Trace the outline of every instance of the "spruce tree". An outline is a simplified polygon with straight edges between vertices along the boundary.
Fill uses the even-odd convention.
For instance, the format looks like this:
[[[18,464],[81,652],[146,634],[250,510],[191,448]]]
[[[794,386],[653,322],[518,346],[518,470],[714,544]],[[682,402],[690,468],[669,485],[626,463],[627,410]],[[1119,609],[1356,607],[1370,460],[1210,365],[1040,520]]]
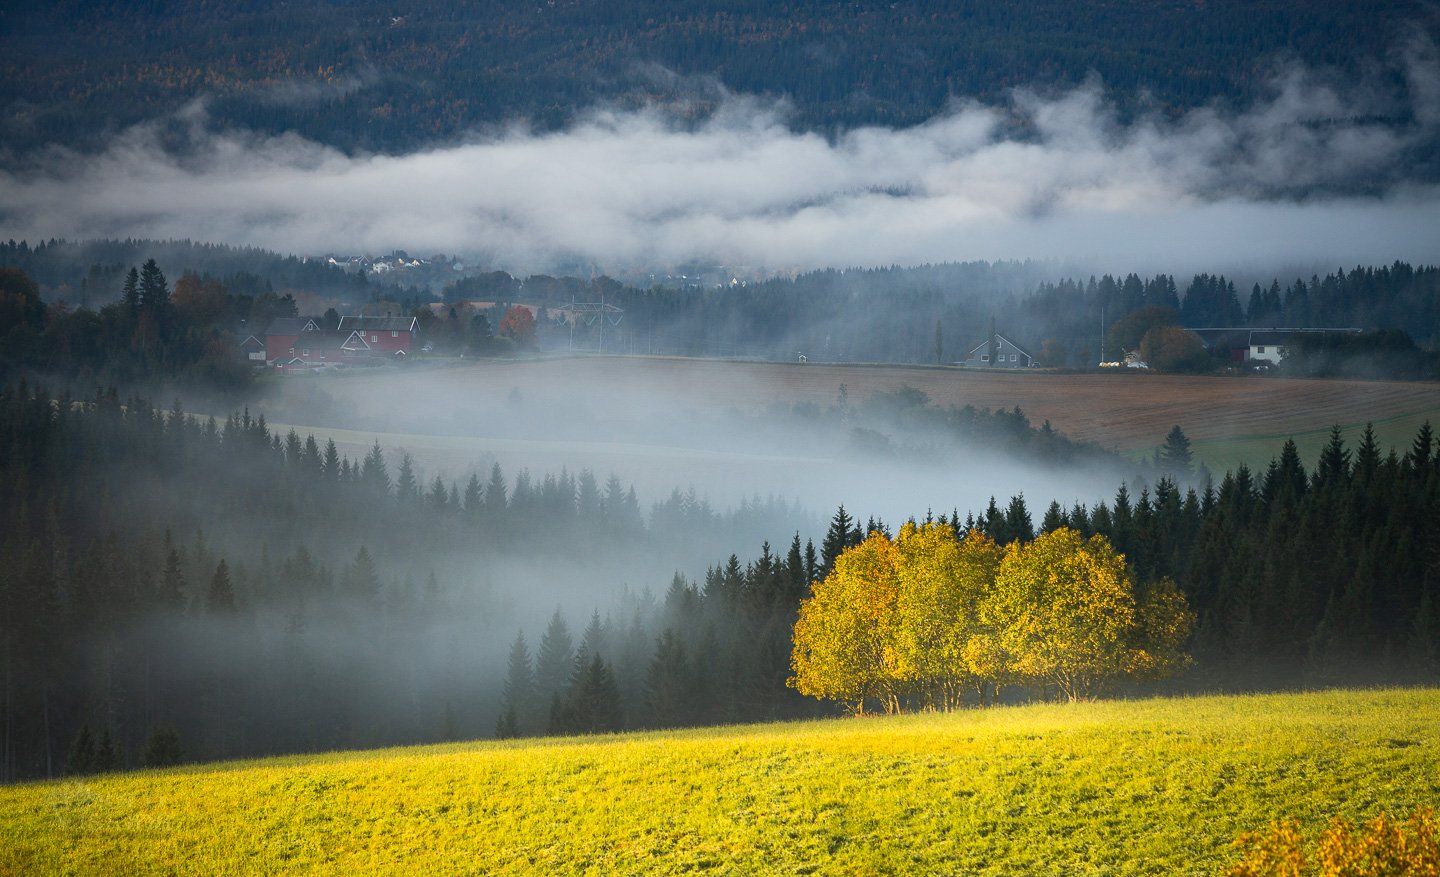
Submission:
[[[413,460],[409,452],[403,452],[395,483],[396,502],[403,508],[413,507],[417,503],[419,496],[419,488],[414,469]]]
[[[793,605],[806,595],[808,584],[807,576],[799,534],[797,530],[793,538],[784,563],[785,582],[786,586],[784,597],[787,603]]]
[[[94,739],[88,723],[84,723],[81,727],[71,746],[66,763],[66,773],[72,775],[85,775],[95,772],[96,748]]]
[[[1191,476],[1193,469],[1193,457],[1190,441],[1179,425],[1175,425],[1167,435],[1165,442],[1159,452],[1158,460],[1161,471],[1167,474],[1181,478]]]
[[[141,307],[150,310],[160,310],[169,304],[169,288],[165,277],[153,258],[146,261],[142,267],[139,278],[139,303]]]
[[[98,773],[111,772],[119,769],[121,759],[116,745],[108,725],[102,729],[99,741],[95,749],[93,765],[94,771]]]
[[[498,719],[494,736],[498,739],[512,739],[521,736],[518,713],[514,703],[507,700]]]
[[[227,562],[222,558],[217,565],[206,594],[206,610],[213,614],[230,614],[235,612],[237,606]]]
[[[673,631],[667,628],[660,636],[646,676],[644,702],[646,714],[645,726],[658,728],[677,727],[690,723],[692,714],[690,701],[691,689],[691,676],[683,645]]]
[[[534,675],[537,704],[545,705],[563,693],[573,668],[574,645],[567,626],[558,607],[543,634],[536,654]]]
[[[852,529],[855,523],[853,518],[847,513],[843,504],[841,504],[831,522],[821,546],[821,569],[819,574],[822,579],[833,571],[836,560],[850,543]]]
[[[1414,471],[1423,472],[1431,463],[1434,450],[1434,434],[1429,420],[1426,420],[1420,428],[1406,457],[1407,462]]]
[[[582,635],[581,642],[575,660],[578,666],[589,662],[590,658],[596,655],[605,656],[609,653],[605,626],[602,622],[598,610],[594,610],[592,615]]]
[[[348,597],[368,604],[376,604],[379,600],[381,587],[379,577],[372,557],[366,546],[362,545],[357,551],[354,561],[346,568],[342,581],[343,590]]]
[[[161,585],[157,596],[161,605],[173,611],[179,611],[184,608],[186,585],[180,555],[176,549],[172,548],[167,552],[165,566],[162,574]]]
[[[1035,537],[1032,520],[1022,494],[1013,496],[1005,512],[1005,526],[1009,539],[1024,542],[1032,541]]]
[[[507,508],[507,490],[502,471],[498,463],[493,463],[489,480],[485,492],[485,511],[492,524],[497,523],[503,518]]]
[[[127,311],[132,317],[139,309],[141,301],[139,286],[139,273],[136,268],[132,266],[127,273],[122,290],[121,299]]]
[[[1329,440],[1320,455],[1314,475],[1314,482],[1317,487],[1340,485],[1348,478],[1349,470],[1350,452],[1346,450],[1340,426],[1336,425],[1331,428]]]
[[[144,766],[153,768],[177,765],[182,762],[184,755],[177,732],[167,727],[160,727],[152,731],[147,741],[143,759]]]
[[[465,490],[462,505],[464,511],[472,520],[477,519],[483,511],[484,500],[482,487],[477,474],[472,473]]]
[[[535,703],[535,676],[528,648],[521,631],[512,645],[507,664],[507,674],[503,691],[502,722],[508,722],[506,729],[510,732],[502,735],[497,728],[497,736],[519,736],[522,732],[522,715],[526,717],[527,724]]]
[[[325,448],[323,462],[321,470],[326,481],[335,482],[339,480],[341,472],[341,461],[333,438],[328,440]]]
[[[1059,529],[1066,525],[1067,521],[1061,507],[1057,501],[1052,501],[1045,514],[1042,520],[1041,529],[1041,533],[1049,533]]]
[[[623,719],[620,694],[609,664],[598,654],[594,654],[574,677],[565,706],[566,720],[572,732],[585,734],[614,732],[623,729]]]

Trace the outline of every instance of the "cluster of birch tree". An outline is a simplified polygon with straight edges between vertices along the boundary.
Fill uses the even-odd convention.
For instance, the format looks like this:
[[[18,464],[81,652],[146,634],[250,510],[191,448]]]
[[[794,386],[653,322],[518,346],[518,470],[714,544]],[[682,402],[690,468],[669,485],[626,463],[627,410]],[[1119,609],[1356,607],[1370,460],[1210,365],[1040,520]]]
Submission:
[[[1005,687],[1022,687],[1040,695],[1055,693],[1071,701],[1098,697],[1121,683],[1163,679],[1189,663],[1184,648],[1194,617],[1172,580],[1139,582],[1104,535],[1085,536],[1063,527],[1028,541],[1016,540],[1003,548],[978,528],[960,536],[946,523],[906,523],[894,539],[880,529],[839,555],[831,572],[813,586],[812,596],[802,601],[794,631],[791,686],[803,694],[844,703],[859,714],[874,703],[890,714],[908,708],[951,710],[971,702],[983,705],[994,701]]]

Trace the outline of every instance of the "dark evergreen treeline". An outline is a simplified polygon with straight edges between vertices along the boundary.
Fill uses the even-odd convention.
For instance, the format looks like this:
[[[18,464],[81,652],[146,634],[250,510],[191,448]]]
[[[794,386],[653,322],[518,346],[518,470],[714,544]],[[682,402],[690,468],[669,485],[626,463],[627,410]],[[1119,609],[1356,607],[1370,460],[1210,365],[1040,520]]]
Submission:
[[[350,273],[324,260],[283,255],[259,248],[183,240],[101,239],[74,241],[52,239],[32,244],[25,241],[0,242],[0,264],[21,269],[47,292],[47,298],[65,300],[70,306],[97,309],[118,299],[128,266],[154,260],[176,275],[187,273],[222,279],[230,293],[254,298],[300,290],[322,294],[368,298],[371,286],[366,275]]]
[[[178,378],[212,387],[238,387],[249,381],[253,370],[237,355],[237,335],[247,324],[268,324],[273,317],[295,315],[295,301],[268,291],[253,295],[235,294],[214,280],[187,273],[172,288],[153,258],[140,267],[116,265],[111,278],[118,286],[118,299],[94,308],[71,308],[66,302],[43,302],[37,283],[15,267],[0,268],[0,380],[18,372],[54,375],[80,382],[112,382],[143,383],[165,378]]]
[[[564,124],[578,110],[597,103],[685,97],[701,108],[718,97],[691,77],[713,78],[734,92],[788,97],[798,124],[821,132],[864,124],[915,124],[944,109],[955,95],[999,102],[1015,87],[1068,88],[1097,73],[1127,107],[1171,112],[1216,103],[1243,103],[1260,94],[1277,55],[1354,76],[1386,52],[1403,28],[1426,20],[1423,6],[1413,0],[1380,3],[1363,0],[1298,4],[1281,0],[1088,4],[913,0],[902,4],[829,0],[666,2],[515,4],[478,0],[440,3],[435,0],[308,0],[283,7],[253,0],[223,4],[177,3],[31,5],[9,11],[1,26],[0,131],[16,153],[52,143],[94,147],[118,127],[167,115],[201,97],[222,126],[301,134],[343,149],[391,152],[453,138],[476,128],[525,118],[542,130]],[[657,76],[654,64],[681,75]]]
[[[789,689],[791,634],[800,600],[825,567],[812,542],[802,543],[797,533],[784,555],[777,555],[765,541],[758,559],[743,565],[736,555],[708,571],[701,583],[676,574],[660,602],[630,602],[603,618],[594,613],[577,644],[561,612],[557,610],[532,651],[522,632],[511,647],[496,736],[505,737],[539,734],[593,733],[626,729],[762,721],[824,713],[826,709]]]
[[[377,446],[354,462],[315,438],[271,432],[262,419],[237,414],[220,423],[105,392],[81,401],[21,386],[0,393],[0,685],[0,777],[48,776],[66,769],[68,748],[76,742],[76,769],[110,764],[95,754],[108,737],[117,766],[173,757],[178,745],[192,759],[476,736],[494,727],[494,697],[505,634],[526,591],[567,577],[596,587],[602,578],[657,574],[770,532],[792,532],[807,525],[800,512],[780,500],[754,500],[724,514],[693,494],[677,491],[645,515],[632,488],[585,472],[506,478],[498,466],[458,483],[422,478],[407,455],[394,466]]]

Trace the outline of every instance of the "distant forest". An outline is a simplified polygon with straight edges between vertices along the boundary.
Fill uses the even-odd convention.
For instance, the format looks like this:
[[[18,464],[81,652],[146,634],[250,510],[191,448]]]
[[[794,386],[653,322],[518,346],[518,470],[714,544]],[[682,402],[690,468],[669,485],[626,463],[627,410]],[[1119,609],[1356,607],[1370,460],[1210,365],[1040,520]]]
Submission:
[[[201,97],[218,124],[300,134],[345,149],[398,151],[452,138],[483,125],[526,119],[543,129],[564,125],[579,110],[603,101],[633,102],[684,97],[702,114],[718,98],[712,80],[735,92],[788,97],[799,126],[822,131],[863,124],[908,125],[932,116],[956,96],[995,102],[1016,86],[1073,87],[1095,73],[1134,110],[1180,111],[1216,101],[1242,103],[1256,96],[1274,62],[1290,59],[1354,74],[1392,47],[1425,15],[1422,2],[1246,0],[1078,3],[909,0],[900,3],[823,0],[684,2],[629,0],[608,3],[393,0],[210,3],[101,1],[11,5],[0,12],[0,133],[13,158],[52,142],[93,149],[120,127],[165,116]]]

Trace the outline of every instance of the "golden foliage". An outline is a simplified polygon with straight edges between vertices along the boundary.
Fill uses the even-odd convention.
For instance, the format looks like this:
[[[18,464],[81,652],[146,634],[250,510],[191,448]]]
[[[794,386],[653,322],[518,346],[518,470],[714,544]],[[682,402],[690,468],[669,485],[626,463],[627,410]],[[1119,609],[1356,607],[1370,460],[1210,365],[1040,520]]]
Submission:
[[[1384,812],[1357,828],[1347,820],[1338,818],[1319,836],[1313,858],[1307,857],[1305,840],[1294,820],[1272,823],[1267,832],[1243,834],[1235,843],[1245,852],[1242,861],[1228,869],[1231,877],[1412,877],[1440,877],[1440,847],[1434,810],[1421,807],[1404,823],[1396,823]]]
[[[859,712],[867,699],[878,699],[887,711],[898,711],[903,698],[919,706],[951,710],[960,706],[963,692],[976,691],[982,704],[1003,685],[1018,682],[1053,686],[1071,700],[1092,698],[1119,678],[1156,679],[1172,673],[1188,660],[1181,650],[1194,620],[1182,596],[1169,580],[1137,587],[1122,557],[1101,535],[1087,539],[1065,528],[1004,550],[976,531],[957,541],[947,524],[907,524],[893,540],[878,532],[841,554],[831,575],[815,584],[812,598],[803,601],[795,630],[791,685],[803,694],[848,702]]]
[[[850,549],[837,559],[833,573],[814,585],[812,597],[802,601],[794,631],[793,676],[789,683],[803,694],[850,703],[861,712],[866,698],[879,698],[889,706],[894,702],[895,662],[890,632],[899,588],[895,544],[881,533],[874,533],[861,544]]]

